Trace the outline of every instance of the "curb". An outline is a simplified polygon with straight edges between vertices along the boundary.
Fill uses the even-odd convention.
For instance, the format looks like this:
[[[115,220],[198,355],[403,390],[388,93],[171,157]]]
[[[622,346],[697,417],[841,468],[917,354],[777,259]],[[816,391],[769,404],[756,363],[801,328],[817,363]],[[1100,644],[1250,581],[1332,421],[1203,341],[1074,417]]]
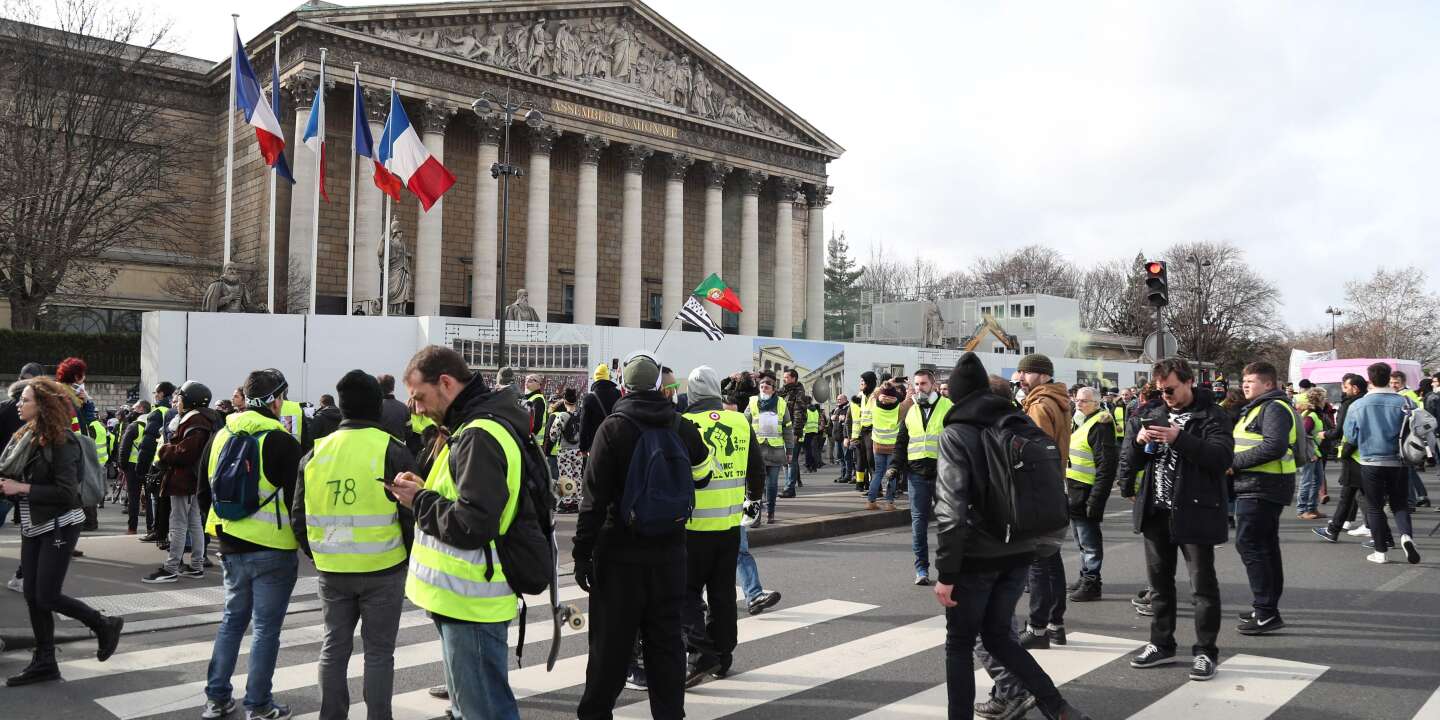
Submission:
[[[907,526],[911,523],[908,508],[898,508],[894,511],[853,511],[815,517],[791,524],[783,521],[774,525],[766,525],[748,532],[748,542],[751,547],[768,546]]]

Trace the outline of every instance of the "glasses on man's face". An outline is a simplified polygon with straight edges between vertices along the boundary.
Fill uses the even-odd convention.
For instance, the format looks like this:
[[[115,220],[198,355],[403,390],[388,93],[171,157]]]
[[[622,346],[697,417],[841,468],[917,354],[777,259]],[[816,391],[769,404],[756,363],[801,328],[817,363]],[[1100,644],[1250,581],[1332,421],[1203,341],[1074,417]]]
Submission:
[[[1180,386],[1167,386],[1160,388],[1161,392],[1166,396],[1172,396],[1176,393]]]

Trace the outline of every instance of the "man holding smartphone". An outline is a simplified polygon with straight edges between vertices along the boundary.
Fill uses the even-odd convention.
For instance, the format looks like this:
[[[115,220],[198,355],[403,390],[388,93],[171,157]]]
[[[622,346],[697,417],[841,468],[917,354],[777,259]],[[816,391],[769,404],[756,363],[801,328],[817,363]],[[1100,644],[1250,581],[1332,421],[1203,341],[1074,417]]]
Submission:
[[[1190,678],[1200,682],[1214,677],[1219,657],[1217,644],[1221,615],[1221,602],[1214,562],[1214,546],[1228,540],[1225,475],[1230,466],[1234,447],[1228,415],[1214,403],[1212,393],[1195,393],[1193,372],[1185,360],[1172,358],[1157,363],[1152,370],[1156,387],[1162,393],[1163,403],[1142,411],[1138,431],[1128,438],[1122,450],[1126,472],[1143,472],[1132,511],[1134,531],[1144,536],[1147,573],[1151,589],[1149,606],[1153,612],[1150,643],[1131,659],[1131,667],[1148,668],[1177,662],[1175,637],[1177,554],[1183,555],[1188,569],[1193,596],[1196,639]]]

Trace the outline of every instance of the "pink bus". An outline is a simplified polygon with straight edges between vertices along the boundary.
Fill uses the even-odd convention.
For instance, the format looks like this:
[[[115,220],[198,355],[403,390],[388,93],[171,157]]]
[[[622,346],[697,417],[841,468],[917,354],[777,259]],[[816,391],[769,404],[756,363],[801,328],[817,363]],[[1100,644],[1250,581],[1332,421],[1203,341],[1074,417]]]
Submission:
[[[1338,402],[1342,396],[1340,390],[1341,380],[1345,374],[1353,373],[1366,378],[1366,367],[1377,362],[1386,362],[1393,369],[1403,371],[1406,377],[1406,386],[1412,389],[1417,388],[1421,377],[1422,369],[1418,361],[1387,358],[1351,358],[1326,361],[1313,361],[1301,363],[1301,379],[1308,379],[1313,383],[1326,389],[1331,402]]]

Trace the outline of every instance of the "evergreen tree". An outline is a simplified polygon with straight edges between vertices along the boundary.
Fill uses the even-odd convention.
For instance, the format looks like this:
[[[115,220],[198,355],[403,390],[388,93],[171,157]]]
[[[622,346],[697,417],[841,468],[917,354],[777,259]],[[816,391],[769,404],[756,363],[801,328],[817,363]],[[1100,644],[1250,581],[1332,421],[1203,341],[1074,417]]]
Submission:
[[[859,279],[863,273],[863,268],[858,267],[849,254],[850,250],[844,234],[837,235],[833,232],[827,244],[827,261],[825,269],[825,339],[839,341],[853,339],[853,330],[859,304]]]

